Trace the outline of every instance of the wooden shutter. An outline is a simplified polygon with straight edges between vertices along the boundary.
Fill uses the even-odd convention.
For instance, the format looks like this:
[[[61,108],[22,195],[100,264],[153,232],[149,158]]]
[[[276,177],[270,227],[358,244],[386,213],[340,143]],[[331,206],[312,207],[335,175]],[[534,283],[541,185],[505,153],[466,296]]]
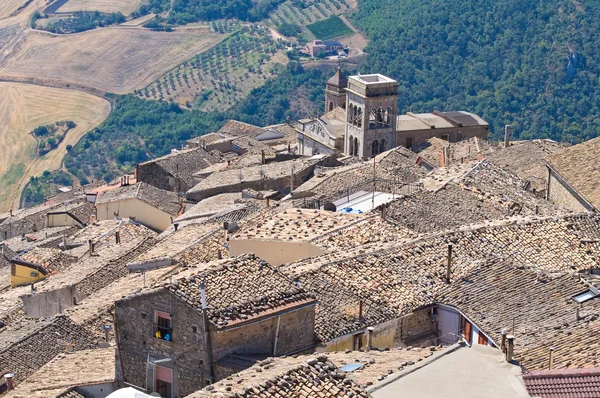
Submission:
[[[469,343],[471,343],[471,339],[472,331],[471,325],[469,321],[465,320],[464,336],[466,341]]]

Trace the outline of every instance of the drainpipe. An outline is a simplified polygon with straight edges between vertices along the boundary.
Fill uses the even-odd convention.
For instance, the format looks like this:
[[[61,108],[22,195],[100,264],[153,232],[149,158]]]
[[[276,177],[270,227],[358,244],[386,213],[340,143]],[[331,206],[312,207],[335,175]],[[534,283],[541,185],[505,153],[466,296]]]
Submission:
[[[212,349],[210,340],[209,327],[209,323],[208,319],[206,297],[205,286],[204,282],[201,282],[201,297],[203,318],[205,339],[205,346],[207,358],[209,369],[209,383],[212,384],[215,382],[214,377],[214,372],[212,354]]]
[[[280,320],[281,316],[278,316],[277,321],[277,325],[275,337],[273,351],[273,355],[275,358],[276,354],[277,344],[278,340],[280,325]]]

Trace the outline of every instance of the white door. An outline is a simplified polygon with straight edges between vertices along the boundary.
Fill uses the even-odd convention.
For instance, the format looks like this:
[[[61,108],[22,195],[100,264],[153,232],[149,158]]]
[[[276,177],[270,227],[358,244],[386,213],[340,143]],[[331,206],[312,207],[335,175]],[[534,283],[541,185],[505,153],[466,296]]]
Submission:
[[[447,344],[447,345],[456,343],[458,341],[458,337],[460,333],[460,317],[458,313],[453,311],[438,307],[438,317],[437,315],[438,330],[441,344]]]

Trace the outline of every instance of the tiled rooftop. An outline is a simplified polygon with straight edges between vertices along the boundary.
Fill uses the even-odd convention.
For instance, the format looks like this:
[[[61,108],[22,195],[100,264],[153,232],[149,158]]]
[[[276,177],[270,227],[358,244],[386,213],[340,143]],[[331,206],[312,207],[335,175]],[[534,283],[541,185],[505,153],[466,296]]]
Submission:
[[[126,200],[136,198],[145,202],[156,208],[176,217],[181,209],[181,201],[179,197],[176,193],[160,189],[143,182],[130,185],[124,185],[100,194],[96,201],[97,204],[101,204]],[[120,216],[129,216],[124,214]]]
[[[534,397],[547,398],[592,398],[600,396],[600,368],[596,368],[559,370],[543,370],[528,372],[523,375],[523,380],[530,395]]]
[[[563,178],[566,182],[596,208],[600,208],[600,170],[597,165],[598,154],[600,150],[600,137],[593,139],[571,147],[563,151],[545,158],[547,162],[558,175]]]
[[[16,260],[41,266],[50,273],[61,271],[69,267],[72,263],[76,261],[76,258],[67,254],[59,249],[41,248],[34,248],[19,254],[15,258]]]
[[[458,308],[499,345],[502,329],[506,329],[515,336],[515,358],[525,370],[536,370],[548,368],[549,347],[553,346],[555,350],[554,368],[565,368],[599,366],[600,358],[597,336],[600,331],[600,321],[597,320],[600,309],[600,300],[592,299],[578,305],[572,297],[587,289],[587,285],[581,282],[579,275],[538,273],[534,270],[525,268],[518,262],[491,261],[477,267],[451,283],[439,296],[438,301]],[[579,308],[579,320],[577,314]]]
[[[193,174],[200,170],[220,161],[221,160],[202,148],[194,148],[192,149],[182,150],[168,155],[139,164],[138,167],[143,168],[150,165],[155,165],[163,169],[168,173],[177,178],[184,184],[180,186],[180,190],[184,191],[193,186]],[[140,181],[145,181],[143,171],[140,177]]]
[[[324,234],[358,221],[362,220],[364,216],[360,215],[336,213],[328,211],[311,209],[301,209],[294,208],[271,214],[265,213],[263,217],[255,219],[241,228],[239,232],[232,235],[231,239],[258,239],[292,241],[309,241]]]
[[[174,280],[168,289],[195,308],[201,310],[200,282],[205,282],[207,302],[210,320],[219,328],[241,323],[253,318],[260,317],[269,312],[275,311],[279,308],[296,306],[314,301],[311,296],[298,287],[288,278],[265,262],[251,255],[244,255],[233,259],[221,265],[188,277]]]
[[[188,398],[253,396],[264,397],[312,396],[319,397],[359,397],[368,396],[364,388],[390,376],[432,355],[437,350],[436,346],[426,348],[398,349],[387,351],[372,350],[367,352],[352,351],[305,355],[295,357],[271,358],[261,361],[252,367],[188,396]],[[343,372],[339,369],[350,363],[360,364],[361,368],[352,372]]]
[[[105,348],[82,350],[67,354],[63,353],[58,355],[34,373],[25,381],[19,384],[16,388],[4,396],[8,398],[46,398],[51,397],[73,386],[107,383],[112,383],[115,379],[115,348]]]
[[[559,154],[566,150],[569,146],[568,144],[556,142],[549,140],[533,140],[512,143],[508,148],[497,148],[492,152],[486,154],[486,157],[495,164],[500,167],[515,174],[524,180],[530,181],[534,189],[538,190],[545,190],[545,186],[547,178],[547,173],[544,160],[547,157],[555,154]]]
[[[433,303],[438,293],[445,287],[447,243],[453,243],[452,279],[463,277],[472,269],[492,258],[510,259],[525,268],[553,273],[570,273],[598,268],[597,256],[598,248],[590,248],[587,243],[582,243],[577,225],[587,218],[586,222],[598,222],[597,216],[588,215],[557,219],[529,220],[515,219],[507,220],[505,225],[477,226],[457,231],[425,237],[390,248],[379,250],[364,250],[344,256],[340,260],[333,255],[330,261],[321,261],[318,257],[283,266],[279,269],[292,278],[297,278],[307,290],[314,293],[319,301],[329,305],[317,305],[316,331],[319,338],[325,341],[362,328],[356,322],[356,313],[346,312],[346,318],[340,318],[339,313],[349,307],[355,311],[359,301],[363,300],[367,309],[371,306],[379,321],[392,319],[424,305]]]

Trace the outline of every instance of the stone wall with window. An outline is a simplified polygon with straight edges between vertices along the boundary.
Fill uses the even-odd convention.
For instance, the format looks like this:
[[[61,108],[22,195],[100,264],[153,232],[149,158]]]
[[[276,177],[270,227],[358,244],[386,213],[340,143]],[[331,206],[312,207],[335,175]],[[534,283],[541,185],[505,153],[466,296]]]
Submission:
[[[158,390],[156,380],[163,369],[156,370],[156,366],[170,370],[172,374],[172,396],[184,396],[207,385],[209,378],[209,367],[207,358],[202,315],[194,309],[165,290],[161,290],[129,297],[116,302],[116,331],[120,351],[118,357],[121,363],[116,367],[120,382],[124,381],[154,391]],[[157,363],[152,366],[148,361]],[[170,332],[169,340],[165,336]]]

